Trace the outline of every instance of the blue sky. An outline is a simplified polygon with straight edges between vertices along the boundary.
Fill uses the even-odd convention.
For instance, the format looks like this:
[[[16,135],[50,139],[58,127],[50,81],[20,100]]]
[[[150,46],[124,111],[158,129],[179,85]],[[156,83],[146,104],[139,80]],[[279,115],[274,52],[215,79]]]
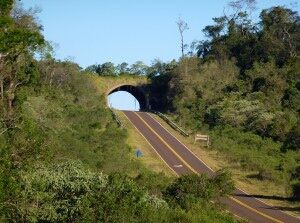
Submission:
[[[136,100],[134,96],[133,96],[129,93],[125,91],[118,91],[108,96],[108,98],[109,106],[119,110],[129,110],[138,111],[140,108],[139,102]]]
[[[185,34],[185,42],[190,43],[195,40],[200,40],[204,38],[201,30],[207,25],[211,24],[212,18],[221,16],[224,8],[227,4],[228,0],[117,0],[22,0],[25,8],[37,6],[43,10],[38,16],[44,28],[44,34],[47,40],[57,44],[56,53],[56,58],[61,59],[69,58],[78,63],[80,66],[85,67],[92,64],[110,61],[116,64],[123,62],[133,63],[139,60],[143,60],[146,64],[150,64],[153,59],[157,58],[166,61],[179,58],[180,54],[179,34],[177,29],[176,22],[179,16],[187,22],[190,28]],[[284,5],[290,7],[294,0],[258,0],[257,9],[253,16],[256,17],[261,9],[277,5]],[[299,4],[296,7],[293,3],[294,10],[300,11]],[[127,98],[123,98],[120,102],[127,100],[131,101]],[[135,104],[131,104],[132,109]]]
[[[211,24],[212,18],[222,15],[224,7],[228,1],[221,0],[129,0],[24,0],[22,1],[26,8],[34,6],[40,7],[43,11],[39,14],[39,18],[44,28],[44,33],[46,39],[58,44],[56,51],[56,57],[62,59],[70,57],[83,67],[96,63],[103,63],[109,61],[116,63],[126,62],[133,63],[138,60],[142,60],[149,65],[153,59],[157,58],[167,61],[180,57],[179,40],[179,36],[176,24],[176,21],[180,15],[188,24],[190,28],[185,34],[186,44],[196,40],[203,39],[202,29],[207,25]],[[289,6],[292,1],[286,0],[258,0],[257,9],[266,8],[275,5],[284,5]],[[299,3],[296,9],[299,11]]]

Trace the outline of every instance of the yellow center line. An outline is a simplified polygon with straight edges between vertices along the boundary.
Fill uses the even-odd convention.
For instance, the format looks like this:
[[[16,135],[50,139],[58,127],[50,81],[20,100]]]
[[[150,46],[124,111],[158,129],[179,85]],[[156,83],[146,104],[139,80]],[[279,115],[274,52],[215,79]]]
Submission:
[[[272,217],[257,210],[244,203],[241,201],[240,201],[237,199],[231,196],[229,198],[236,202],[237,203],[252,211],[265,217],[277,223],[285,223],[281,221]]]
[[[193,172],[197,174],[199,174],[196,170],[187,163],[174,149],[152,128],[137,112],[133,112],[150,130],[152,132],[172,151],[175,156],[179,159]],[[235,198],[231,196],[229,198],[246,208],[256,213],[277,223],[285,223],[272,217],[257,210],[242,202]]]
[[[148,126],[148,122],[147,124],[145,120],[144,122],[144,120],[138,113],[134,112],[134,113],[150,130],[152,132],[160,139],[162,143],[166,145],[177,158],[181,161],[193,172],[197,174],[199,173],[192,167],[178,154],[177,154],[165,140],[152,129],[152,126],[151,128],[149,124]]]
[[[144,135],[134,124],[127,115],[123,110],[123,112],[128,121],[133,125],[136,130],[145,140],[160,158],[165,165],[177,176],[179,176],[177,172],[166,162],[154,147]]]

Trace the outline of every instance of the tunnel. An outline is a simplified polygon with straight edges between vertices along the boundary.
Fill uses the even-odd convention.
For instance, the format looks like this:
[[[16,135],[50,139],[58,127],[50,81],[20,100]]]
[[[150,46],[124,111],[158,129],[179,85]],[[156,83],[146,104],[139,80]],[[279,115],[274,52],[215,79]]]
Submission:
[[[119,91],[125,91],[131,94],[136,98],[139,103],[140,107],[140,110],[147,110],[149,109],[148,102],[146,95],[146,94],[142,88],[143,87],[138,86],[128,85],[122,85],[115,87],[107,92],[107,104],[108,102],[108,97],[109,95]]]

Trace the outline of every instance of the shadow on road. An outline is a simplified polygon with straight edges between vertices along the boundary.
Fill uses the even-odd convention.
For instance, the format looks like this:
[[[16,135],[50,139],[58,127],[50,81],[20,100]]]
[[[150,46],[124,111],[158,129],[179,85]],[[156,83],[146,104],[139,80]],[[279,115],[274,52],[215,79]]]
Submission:
[[[262,195],[251,195],[236,193],[233,195],[241,197],[249,197],[261,199],[266,199],[277,200],[293,202],[299,201],[300,200],[292,197],[284,197],[278,196],[272,195],[274,196]],[[300,207],[292,207],[274,206],[268,208],[271,209],[275,209],[285,211],[293,211],[298,212],[300,211]]]
[[[290,207],[276,206],[272,206],[274,207],[270,207],[269,209],[280,210],[284,211],[299,212],[300,211],[300,207]]]
[[[300,199],[297,199],[293,197],[285,197],[273,195],[263,195],[251,194],[253,195],[241,194],[238,193],[234,194],[234,195],[242,197],[250,197],[264,199],[278,200],[287,201],[293,202],[298,201],[300,201]]]

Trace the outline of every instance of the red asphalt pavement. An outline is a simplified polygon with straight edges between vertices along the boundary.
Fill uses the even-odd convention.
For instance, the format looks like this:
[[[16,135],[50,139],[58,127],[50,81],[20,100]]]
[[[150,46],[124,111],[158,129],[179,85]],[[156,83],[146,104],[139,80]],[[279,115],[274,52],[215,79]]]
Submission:
[[[210,168],[169,132],[155,120],[152,116],[145,112],[140,112],[124,111],[124,113],[131,122],[146,139],[164,162],[179,176],[185,174],[194,172],[199,173],[205,173],[211,176],[215,173]],[[230,212],[251,222],[266,223],[272,222],[283,223],[281,222],[290,223],[300,223],[300,219],[287,214],[279,210],[278,208],[270,206],[255,198],[236,188],[231,198],[225,199],[224,200]]]

